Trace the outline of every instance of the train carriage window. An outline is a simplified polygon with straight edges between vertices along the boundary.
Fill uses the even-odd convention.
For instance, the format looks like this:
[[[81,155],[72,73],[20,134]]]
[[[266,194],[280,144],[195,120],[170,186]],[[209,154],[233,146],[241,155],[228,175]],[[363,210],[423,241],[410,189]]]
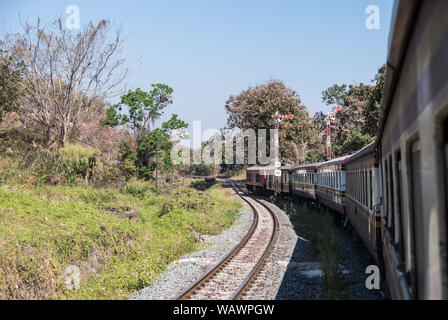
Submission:
[[[395,210],[395,214],[396,232],[398,235],[397,245],[398,249],[398,253],[401,259],[404,260],[404,250],[403,245],[404,247],[403,236],[403,227],[402,229],[403,222],[402,218],[403,214],[403,178],[402,167],[401,154],[400,150],[398,150],[395,157],[396,161],[397,185],[397,200]]]
[[[373,170],[369,170],[370,175],[370,179],[369,183],[370,187],[370,201],[369,206],[370,210],[373,210],[373,200],[374,202],[373,195],[374,183],[373,174]]]
[[[363,205],[366,206],[367,200],[367,174],[365,170],[363,172]]]
[[[365,188],[364,179],[364,172],[361,171],[361,203],[364,204],[364,186]]]
[[[339,186],[339,172],[337,172],[336,175],[336,189],[340,190],[338,189],[340,189]]]
[[[411,165],[411,171],[410,188],[412,196],[411,202],[412,206],[411,214],[412,212],[413,236],[411,253],[412,251],[412,267],[414,294],[414,298],[420,298],[421,292],[419,292],[423,287],[424,283],[425,261],[425,256],[423,232],[424,224],[423,214],[422,197],[421,163],[421,154],[419,141],[418,140],[411,144],[411,153],[410,157]]]
[[[333,188],[334,188],[334,172],[331,172],[330,175],[330,187]]]
[[[394,219],[394,180],[392,162],[392,156],[389,156],[389,162],[388,160],[389,169],[388,167],[389,175],[389,226],[389,230],[393,240],[395,233],[394,228],[395,224]]]
[[[370,179],[370,171],[368,170],[365,171],[366,181],[366,203],[365,205],[369,210],[370,206],[370,183],[369,185]]]
[[[364,180],[364,172],[361,172],[361,202],[363,205],[365,201],[364,200],[365,191],[364,190],[365,185]]]
[[[388,206],[389,202],[389,182],[388,165],[388,161],[386,158],[383,164],[383,175],[385,187],[383,187],[383,190],[385,190],[384,197],[385,195],[384,204],[384,217],[388,228],[389,226],[389,210]]]

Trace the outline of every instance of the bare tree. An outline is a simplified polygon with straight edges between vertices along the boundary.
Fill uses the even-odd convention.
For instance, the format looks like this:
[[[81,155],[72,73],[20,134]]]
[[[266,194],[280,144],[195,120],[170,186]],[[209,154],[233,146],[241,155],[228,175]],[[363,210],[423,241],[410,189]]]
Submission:
[[[102,20],[96,25],[90,23],[82,28],[79,32],[68,30],[63,26],[63,22],[60,18],[48,25],[42,27],[39,18],[35,26],[27,22],[23,25],[23,32],[15,34],[8,34],[2,44],[25,64],[24,80],[26,93],[21,104],[21,110],[24,116],[42,127],[45,131],[45,140],[48,147],[55,143],[63,146],[67,141],[71,131],[78,129],[83,112],[87,112],[94,104],[121,93],[119,89],[128,74],[128,70],[124,65],[125,60],[120,55],[123,44],[120,28],[113,33],[110,21]]]

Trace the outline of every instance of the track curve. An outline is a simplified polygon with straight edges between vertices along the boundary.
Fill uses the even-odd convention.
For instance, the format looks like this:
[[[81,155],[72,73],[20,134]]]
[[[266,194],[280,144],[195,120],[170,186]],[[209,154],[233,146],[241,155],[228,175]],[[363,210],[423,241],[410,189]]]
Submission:
[[[232,180],[228,180],[229,184],[234,190],[252,209],[254,216],[252,224],[248,231],[241,241],[221,260],[173,299],[178,300],[231,300],[244,299],[245,293],[253,281],[264,264],[269,254],[272,250],[278,234],[279,223],[275,214],[266,206],[258,200],[252,197]]]

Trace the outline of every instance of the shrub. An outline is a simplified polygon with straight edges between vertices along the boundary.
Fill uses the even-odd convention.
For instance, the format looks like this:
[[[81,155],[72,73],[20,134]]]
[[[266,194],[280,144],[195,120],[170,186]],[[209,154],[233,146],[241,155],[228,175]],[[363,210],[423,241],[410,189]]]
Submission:
[[[139,198],[140,199],[144,199],[150,195],[151,193],[151,185],[149,182],[136,179],[137,178],[132,178],[131,180],[126,183],[126,184],[121,190],[122,193],[132,195]]]
[[[93,171],[97,164],[97,158],[99,154],[99,150],[88,147],[84,147],[76,144],[68,144],[57,151],[58,160],[59,164],[59,168],[65,175],[69,181],[73,181],[74,177],[79,177],[83,178],[87,184],[92,175]]]

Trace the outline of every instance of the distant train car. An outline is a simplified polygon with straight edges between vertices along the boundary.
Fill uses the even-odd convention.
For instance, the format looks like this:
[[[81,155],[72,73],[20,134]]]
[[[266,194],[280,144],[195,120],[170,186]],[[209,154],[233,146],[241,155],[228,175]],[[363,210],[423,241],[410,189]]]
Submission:
[[[376,154],[375,143],[371,143],[346,160],[345,164],[346,174],[345,207],[345,212],[355,230],[378,264],[382,265],[381,224],[381,214],[378,206],[380,202],[379,198],[381,193],[378,165]]]
[[[267,175],[266,170],[270,170],[268,168],[255,166],[256,167],[253,167],[247,168],[246,173],[246,189],[250,191],[256,192],[263,191],[265,188]]]
[[[285,193],[286,194],[290,194],[291,192],[291,171],[292,167],[290,166],[282,166],[284,167],[280,167],[281,173],[282,173],[280,179],[280,183],[277,184],[277,192]]]
[[[316,195],[315,176],[317,167],[321,164],[318,163],[311,164],[307,164],[298,166],[291,167],[291,193],[296,196],[308,199],[314,201],[316,200]]]
[[[447,0],[434,0],[432,1],[398,1],[394,9],[393,31],[390,37],[388,59],[388,67],[381,106],[382,111],[377,139],[382,180],[383,199],[381,207],[382,217],[383,251],[388,288],[392,299],[448,299],[448,191],[448,4]]]
[[[290,175],[292,166],[283,166],[279,168],[270,167],[268,171],[268,175],[266,185],[266,190],[274,193],[278,193],[291,194],[291,185],[290,181],[291,181]],[[275,170],[281,170],[281,176],[275,176]]]
[[[323,163],[318,166],[315,176],[316,192],[316,197],[319,202],[320,203],[344,215],[344,203],[345,183],[346,179],[345,174],[344,163],[348,156],[343,157],[337,158]]]

